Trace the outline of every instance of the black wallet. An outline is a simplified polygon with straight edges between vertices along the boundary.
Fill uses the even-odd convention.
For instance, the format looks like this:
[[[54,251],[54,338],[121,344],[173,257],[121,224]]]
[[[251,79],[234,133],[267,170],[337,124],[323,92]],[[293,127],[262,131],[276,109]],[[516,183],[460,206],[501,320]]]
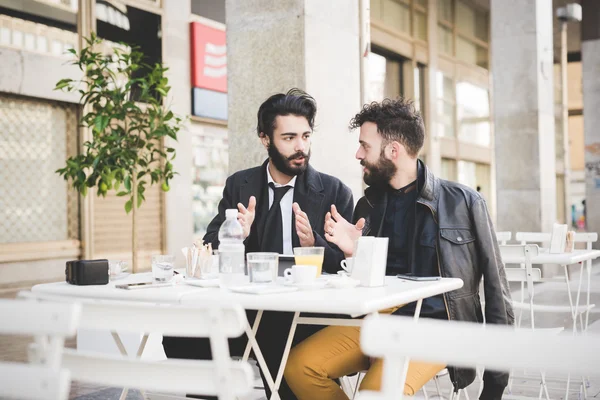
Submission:
[[[67,262],[65,271],[67,283],[75,285],[104,285],[109,283],[109,264],[107,259],[100,259],[98,260],[76,260]]]

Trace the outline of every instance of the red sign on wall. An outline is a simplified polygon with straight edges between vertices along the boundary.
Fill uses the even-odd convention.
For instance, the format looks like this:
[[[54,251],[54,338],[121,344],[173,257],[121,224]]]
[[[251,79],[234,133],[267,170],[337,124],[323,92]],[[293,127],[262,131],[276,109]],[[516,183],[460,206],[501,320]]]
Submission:
[[[226,35],[225,31],[202,24],[198,22],[193,22],[190,24],[191,60],[191,81],[192,87],[207,89],[227,93],[227,67],[226,44]]]

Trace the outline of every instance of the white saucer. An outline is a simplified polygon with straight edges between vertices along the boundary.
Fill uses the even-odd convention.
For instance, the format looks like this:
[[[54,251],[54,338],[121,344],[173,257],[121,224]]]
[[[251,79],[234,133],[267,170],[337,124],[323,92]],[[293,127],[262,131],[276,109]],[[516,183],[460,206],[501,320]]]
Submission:
[[[126,272],[121,273],[116,275],[110,275],[109,278],[110,281],[115,280],[119,280],[124,278],[130,275],[130,273]]]
[[[326,286],[338,289],[354,288],[360,285],[360,281],[356,279],[351,278],[347,275],[340,274],[340,276],[329,280]]]
[[[327,280],[317,280],[312,282],[306,283],[297,283],[288,281],[284,281],[284,286],[296,287],[301,290],[317,290],[326,288],[326,286],[328,282]]]
[[[218,278],[214,279],[185,279],[183,282],[188,285],[199,287],[214,287],[218,288],[220,280]]]

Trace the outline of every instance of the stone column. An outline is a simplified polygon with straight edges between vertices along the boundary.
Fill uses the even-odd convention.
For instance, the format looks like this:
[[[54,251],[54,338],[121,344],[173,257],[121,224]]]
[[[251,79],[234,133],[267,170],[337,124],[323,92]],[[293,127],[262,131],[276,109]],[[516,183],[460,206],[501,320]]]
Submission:
[[[490,12],[491,20],[491,63],[495,144],[495,157],[497,205],[497,230],[508,231],[537,231],[550,232],[556,217],[555,135],[553,89],[553,57],[552,2],[547,0],[492,0]]]
[[[358,0],[282,0],[274,2],[270,0],[226,0],[228,76],[229,173],[261,164],[267,155],[256,134],[256,114],[259,106],[270,95],[296,87],[305,90],[317,100],[318,109],[312,151],[311,163],[318,170],[338,177],[352,189],[357,200],[362,191],[360,166],[354,156],[358,146],[358,133],[349,134],[347,127],[350,119],[360,108],[360,98]]]
[[[598,205],[600,201],[600,114],[597,110],[600,110],[600,2],[593,0],[582,0],[583,17],[582,26],[582,68],[584,115],[585,154],[586,176],[586,229],[591,232],[600,232],[600,209]]]
[[[165,196],[164,234],[165,242],[164,246],[167,253],[177,256],[177,265],[186,265],[180,248],[191,245],[193,234],[193,219],[191,181],[192,183],[192,140],[186,125],[179,133],[177,142],[168,139],[169,145],[175,148],[177,156],[173,162],[173,169],[179,173],[170,183],[170,190]],[[190,56],[189,26],[191,10],[191,0],[165,0],[162,25],[163,33],[163,62],[169,69],[167,73],[171,89],[167,104],[171,105],[173,112],[182,117],[189,116],[191,109]]]

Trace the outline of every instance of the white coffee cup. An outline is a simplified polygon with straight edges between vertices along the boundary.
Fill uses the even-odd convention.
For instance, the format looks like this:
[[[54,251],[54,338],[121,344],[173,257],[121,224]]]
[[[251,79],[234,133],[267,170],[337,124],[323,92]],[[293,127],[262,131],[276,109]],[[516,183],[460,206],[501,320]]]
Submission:
[[[349,275],[352,271],[353,267],[353,261],[354,261],[353,257],[348,257],[340,262],[340,265],[344,271],[346,271]]]
[[[294,265],[290,268],[284,269],[284,275],[286,282],[294,283],[299,284],[305,284],[314,282],[318,271],[317,266],[311,265]]]

